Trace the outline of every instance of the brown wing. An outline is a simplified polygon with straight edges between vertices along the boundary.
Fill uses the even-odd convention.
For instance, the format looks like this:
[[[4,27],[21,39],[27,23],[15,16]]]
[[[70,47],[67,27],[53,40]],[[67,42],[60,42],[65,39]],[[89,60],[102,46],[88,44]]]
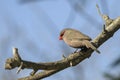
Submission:
[[[92,45],[90,41],[86,40],[81,41],[74,39],[72,41],[71,39],[70,46],[76,48],[80,48],[85,46],[86,48],[90,48],[94,50],[98,53],[100,53],[99,49],[98,51],[97,48],[93,45]]]
[[[90,37],[84,34],[77,30],[73,30],[75,29],[71,30],[71,32],[69,34],[71,39],[86,40],[89,40],[90,42],[91,38]],[[68,35],[68,37],[69,37],[69,36]]]
[[[74,48],[80,48],[84,46],[86,46],[81,42],[83,41],[74,41],[76,40],[73,41],[71,40],[68,45]]]

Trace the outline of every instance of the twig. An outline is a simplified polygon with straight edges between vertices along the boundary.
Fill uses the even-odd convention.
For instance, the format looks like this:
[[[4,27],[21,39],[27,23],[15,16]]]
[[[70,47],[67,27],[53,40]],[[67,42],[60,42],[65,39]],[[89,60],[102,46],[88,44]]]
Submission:
[[[18,74],[22,69],[23,63],[22,61],[20,67],[18,67],[18,69],[16,73]]]
[[[106,14],[102,14],[98,5],[99,4],[96,4],[96,8],[97,8],[99,14],[102,18],[105,23],[105,27],[109,26],[113,21],[113,19],[109,19],[111,18],[107,15]]]

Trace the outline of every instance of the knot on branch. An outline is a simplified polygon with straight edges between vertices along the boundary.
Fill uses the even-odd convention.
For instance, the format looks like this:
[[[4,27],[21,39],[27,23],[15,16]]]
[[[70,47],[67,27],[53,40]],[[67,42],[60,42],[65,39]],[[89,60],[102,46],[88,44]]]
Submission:
[[[5,69],[10,69],[8,70],[15,68],[16,66],[20,66],[18,64],[20,63],[13,58],[9,58],[8,60],[7,58],[5,65]]]
[[[5,69],[12,69],[16,67],[17,65],[17,67],[20,66],[22,60],[21,59],[21,58],[18,53],[18,49],[17,48],[13,48],[13,58],[8,58],[6,61],[5,65]]]

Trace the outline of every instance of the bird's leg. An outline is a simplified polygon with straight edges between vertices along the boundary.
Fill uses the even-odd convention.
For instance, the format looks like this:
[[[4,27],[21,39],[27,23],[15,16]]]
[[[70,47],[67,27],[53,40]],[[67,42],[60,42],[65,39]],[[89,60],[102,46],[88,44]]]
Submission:
[[[78,50],[78,47],[74,52],[75,54]]]
[[[74,53],[82,51],[86,52],[88,49],[89,48],[87,48],[84,46],[80,48],[82,49],[78,51],[79,48],[77,48],[74,52]]]

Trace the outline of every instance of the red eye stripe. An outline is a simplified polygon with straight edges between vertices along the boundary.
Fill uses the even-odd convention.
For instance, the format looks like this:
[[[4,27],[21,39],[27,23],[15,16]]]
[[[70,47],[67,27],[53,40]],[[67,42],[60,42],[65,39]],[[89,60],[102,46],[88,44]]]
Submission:
[[[59,40],[63,40],[62,35],[61,37],[60,35]]]

